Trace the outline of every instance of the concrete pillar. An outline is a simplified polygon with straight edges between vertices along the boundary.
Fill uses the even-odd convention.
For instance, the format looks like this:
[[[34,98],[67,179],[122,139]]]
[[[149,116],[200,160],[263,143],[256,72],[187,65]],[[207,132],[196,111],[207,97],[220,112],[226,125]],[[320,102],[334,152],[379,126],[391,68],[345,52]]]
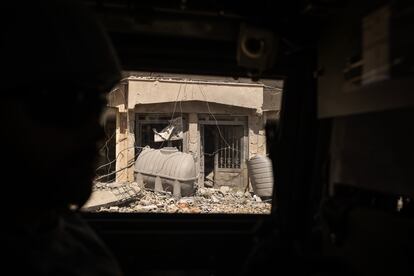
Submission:
[[[265,118],[264,116],[260,116],[259,118],[258,116],[258,122],[259,126],[258,137],[257,154],[264,155],[266,155],[266,141],[265,122]]]
[[[116,162],[116,171],[120,171],[116,173],[116,182],[134,182],[135,147],[134,149],[135,139],[135,133],[134,135],[135,127],[135,114],[132,110],[127,112],[117,112],[116,128],[116,155],[118,158]]]
[[[116,158],[117,156],[116,165],[116,182],[123,182],[127,181],[127,171],[123,168],[127,167],[128,159],[127,152],[128,142],[127,135],[128,137],[127,128],[127,112],[117,112],[116,121]]]
[[[262,115],[257,113],[253,113],[248,119],[249,135],[248,139],[249,141],[249,158],[253,157],[255,155],[265,155],[266,153],[266,139],[264,125],[264,119]]]
[[[133,182],[134,180],[134,175],[135,155],[136,151],[134,146],[135,144],[135,112],[133,111],[128,111],[127,122],[128,126],[127,133],[127,147],[128,145],[127,154],[127,166],[128,166],[126,174],[127,174],[127,181],[129,182]]]
[[[257,115],[254,113],[248,116],[248,142],[249,140],[248,151],[249,151],[248,158],[249,159],[258,153],[258,139],[259,129]]]
[[[188,139],[188,149],[189,153],[191,153],[195,159],[196,167],[196,172],[200,175],[200,137],[198,123],[198,117],[197,113],[189,113],[189,118]],[[203,183],[201,175],[199,178],[198,185],[203,187]]]
[[[248,118],[248,139],[249,143],[248,148],[248,159],[249,159],[256,155],[266,155],[266,141],[264,125],[264,119],[262,115],[255,112],[251,113]],[[250,180],[249,181],[248,190],[252,191]]]

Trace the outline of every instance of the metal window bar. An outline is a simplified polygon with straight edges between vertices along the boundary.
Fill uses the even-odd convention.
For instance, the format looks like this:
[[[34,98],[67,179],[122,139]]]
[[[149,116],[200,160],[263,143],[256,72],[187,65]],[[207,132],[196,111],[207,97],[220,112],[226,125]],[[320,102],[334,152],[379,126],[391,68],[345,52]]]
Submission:
[[[218,144],[217,142],[218,148],[218,168],[235,169],[239,169],[241,166],[241,144],[239,140],[240,138],[237,134],[237,126],[227,126],[225,127],[220,127],[220,129],[226,142],[220,137]]]

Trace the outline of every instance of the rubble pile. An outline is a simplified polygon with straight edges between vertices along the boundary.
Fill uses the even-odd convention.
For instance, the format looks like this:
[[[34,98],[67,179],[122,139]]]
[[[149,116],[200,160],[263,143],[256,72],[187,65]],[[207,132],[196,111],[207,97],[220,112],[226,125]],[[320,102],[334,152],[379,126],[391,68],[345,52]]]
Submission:
[[[98,183],[94,189],[94,193],[100,191],[111,191],[124,197],[111,205],[104,205],[94,204],[99,207],[92,210],[99,212],[122,212],[127,213],[132,212],[175,213],[224,213],[257,214],[269,214],[271,209],[271,203],[267,201],[262,201],[261,198],[249,192],[233,191],[228,186],[223,186],[219,188],[198,188],[194,196],[190,197],[175,198],[170,192],[156,192],[140,187],[139,189],[136,183],[124,185],[134,186],[135,195],[128,197],[130,190],[124,188],[120,185]],[[125,192],[119,192],[120,190]]]

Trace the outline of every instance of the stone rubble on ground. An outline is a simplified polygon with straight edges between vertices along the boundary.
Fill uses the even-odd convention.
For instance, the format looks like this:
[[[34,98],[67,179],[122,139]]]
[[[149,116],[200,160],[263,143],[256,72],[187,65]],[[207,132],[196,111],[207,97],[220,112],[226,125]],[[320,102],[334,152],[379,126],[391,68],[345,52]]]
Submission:
[[[108,204],[92,211],[102,212],[117,212],[128,213],[132,212],[155,213],[228,213],[251,214],[269,214],[271,210],[271,203],[267,201],[262,201],[261,198],[249,192],[233,191],[227,186],[222,186],[219,188],[214,188],[202,187],[198,188],[194,196],[190,197],[175,198],[170,192],[156,192],[140,187],[135,183],[97,183],[94,188],[94,193],[98,192],[107,191],[114,193],[117,198],[123,197],[129,199],[115,202],[110,207]],[[138,193],[132,196],[131,193],[130,184],[135,188],[132,190]]]

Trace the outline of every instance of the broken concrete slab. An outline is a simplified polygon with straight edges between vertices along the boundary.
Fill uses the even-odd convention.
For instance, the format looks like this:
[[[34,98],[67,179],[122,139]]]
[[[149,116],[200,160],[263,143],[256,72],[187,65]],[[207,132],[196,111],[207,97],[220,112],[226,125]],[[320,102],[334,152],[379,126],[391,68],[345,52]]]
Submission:
[[[99,191],[94,191],[89,199],[82,208],[82,210],[87,211],[91,211],[103,207],[107,206],[114,205],[114,203],[118,201],[117,197],[113,192],[105,190],[102,191],[98,190]]]
[[[113,206],[124,205],[129,203],[143,196],[141,192],[141,188],[135,183],[125,183],[121,185],[117,184],[112,186],[106,186],[106,189],[97,189],[93,190],[91,196],[81,209],[84,211],[95,211],[103,207],[108,207]],[[114,211],[114,209],[111,210]]]

